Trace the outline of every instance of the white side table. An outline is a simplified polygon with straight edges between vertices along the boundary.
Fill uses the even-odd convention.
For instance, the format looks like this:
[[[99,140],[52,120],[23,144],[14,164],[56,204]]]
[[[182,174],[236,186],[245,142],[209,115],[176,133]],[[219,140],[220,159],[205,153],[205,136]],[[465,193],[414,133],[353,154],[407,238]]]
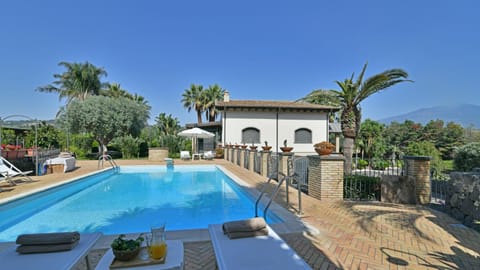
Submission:
[[[152,269],[159,270],[183,270],[184,266],[184,251],[183,242],[179,240],[167,240],[166,242],[168,247],[167,252],[167,256],[164,264],[156,264],[144,266],[140,266],[128,268],[123,268],[121,269],[142,270],[148,270]],[[114,258],[113,252],[111,248],[110,248],[101,259],[97,265],[95,270],[108,270]]]

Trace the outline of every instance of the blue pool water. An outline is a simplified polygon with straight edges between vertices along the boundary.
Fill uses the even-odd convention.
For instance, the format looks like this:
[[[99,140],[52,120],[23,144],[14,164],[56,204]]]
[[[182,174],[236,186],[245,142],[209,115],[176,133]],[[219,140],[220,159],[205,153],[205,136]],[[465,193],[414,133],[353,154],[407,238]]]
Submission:
[[[168,169],[164,166],[129,166],[121,167],[119,172],[109,171],[83,178],[78,181],[12,202],[0,206],[0,241],[13,241],[18,234],[27,233],[62,231],[99,232],[111,234],[141,232],[148,231],[153,224],[164,221],[168,230],[206,228],[210,224],[253,217],[255,205],[236,183],[215,166],[178,166]],[[270,223],[279,221],[278,217],[270,215],[266,218]]]

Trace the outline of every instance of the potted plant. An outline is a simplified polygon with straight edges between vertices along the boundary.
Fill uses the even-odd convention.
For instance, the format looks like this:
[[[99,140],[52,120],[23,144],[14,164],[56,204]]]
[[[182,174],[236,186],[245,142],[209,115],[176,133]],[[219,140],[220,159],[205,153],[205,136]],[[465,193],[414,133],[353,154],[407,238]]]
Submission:
[[[263,151],[269,151],[272,147],[268,145],[268,142],[266,141],[263,143],[266,145],[262,146]]]
[[[128,261],[134,259],[139,253],[141,248],[141,244],[144,240],[141,233],[136,239],[127,239],[129,240],[124,239],[125,235],[121,233],[111,244],[112,251],[116,259],[122,261]]]
[[[252,145],[250,146],[250,150],[255,151],[256,151],[257,147],[258,146],[255,146],[252,140]]]
[[[332,153],[336,146],[331,143],[326,141],[324,141],[314,145],[314,148],[316,152],[320,155],[328,155]]]
[[[215,157],[218,158],[223,158],[224,156],[224,149],[220,147],[217,147],[215,150]]]
[[[285,139],[283,143],[284,146],[279,148],[282,150],[280,151],[285,152],[291,152],[293,149],[293,147],[288,147],[287,144],[287,140]]]
[[[246,149],[248,146],[244,143],[245,144],[241,145],[242,150],[243,149]]]

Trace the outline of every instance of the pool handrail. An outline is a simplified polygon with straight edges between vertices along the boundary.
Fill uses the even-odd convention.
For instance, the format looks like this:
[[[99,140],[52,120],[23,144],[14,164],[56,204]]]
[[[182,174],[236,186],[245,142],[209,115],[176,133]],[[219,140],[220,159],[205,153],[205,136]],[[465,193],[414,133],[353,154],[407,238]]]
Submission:
[[[113,168],[117,170],[120,168],[111,156],[107,154],[104,154],[100,156],[98,160],[98,167],[100,170],[100,164],[102,165],[102,169],[103,167],[104,161],[108,161]]]
[[[264,213],[264,217],[266,220],[267,212],[272,202],[280,189],[281,185],[282,185],[286,178],[286,175],[281,172],[277,172],[280,177],[276,186],[270,197],[268,202],[265,207],[264,210],[263,215]],[[255,217],[258,217],[258,206],[260,201],[262,197],[266,192],[266,189],[271,180],[275,178],[270,177],[263,185],[258,198],[255,203]]]

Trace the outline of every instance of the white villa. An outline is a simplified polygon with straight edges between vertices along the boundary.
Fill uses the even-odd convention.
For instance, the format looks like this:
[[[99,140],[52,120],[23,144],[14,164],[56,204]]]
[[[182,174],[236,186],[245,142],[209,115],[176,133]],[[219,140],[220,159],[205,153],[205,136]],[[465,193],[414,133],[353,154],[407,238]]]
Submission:
[[[269,146],[272,146],[272,151],[279,153],[285,139],[287,141],[287,145],[294,148],[293,151],[296,155],[306,155],[315,153],[313,145],[319,142],[328,141],[329,135],[329,115],[339,110],[339,108],[335,107],[305,103],[286,101],[235,100],[230,100],[229,92],[226,92],[223,101],[217,102],[216,106],[222,113],[222,134],[221,136],[223,145],[230,144],[242,144],[262,146],[266,140]]]

